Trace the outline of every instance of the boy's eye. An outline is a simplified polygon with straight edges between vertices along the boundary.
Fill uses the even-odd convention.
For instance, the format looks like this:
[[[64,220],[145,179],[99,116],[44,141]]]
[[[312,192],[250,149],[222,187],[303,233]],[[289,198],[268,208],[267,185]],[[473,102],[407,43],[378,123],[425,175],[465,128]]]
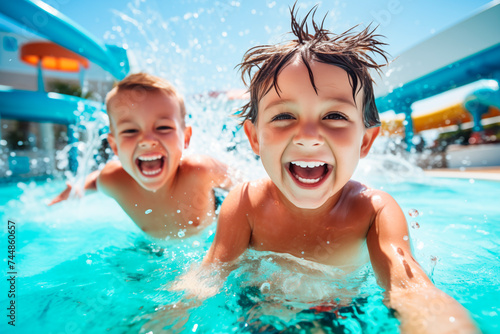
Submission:
[[[159,126],[158,125],[157,130],[162,131],[164,131],[174,129],[170,126]]]
[[[138,130],[134,129],[127,129],[122,131],[121,130],[121,134],[134,134],[138,132]]]
[[[271,121],[288,120],[294,119],[294,116],[293,116],[289,114],[284,113],[274,116],[271,120]]]
[[[339,112],[332,112],[328,114],[322,119],[329,120],[348,120],[348,118],[346,116]]]

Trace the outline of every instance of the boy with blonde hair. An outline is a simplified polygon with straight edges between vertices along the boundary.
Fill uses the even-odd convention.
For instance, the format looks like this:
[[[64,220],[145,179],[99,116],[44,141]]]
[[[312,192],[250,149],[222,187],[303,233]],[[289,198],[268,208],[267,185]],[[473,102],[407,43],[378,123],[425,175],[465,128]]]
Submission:
[[[214,188],[228,188],[231,184],[226,165],[208,156],[183,156],[183,150],[188,147],[192,132],[191,127],[185,124],[186,111],[183,98],[168,81],[142,72],[128,76],[109,92],[106,98],[107,112],[110,120],[109,145],[120,160],[108,162],[102,170],[91,173],[86,179],[85,190],[99,190],[113,198],[142,230],[151,235],[158,238],[191,236],[207,226],[216,218]],[[71,190],[70,186],[49,204],[67,199]]]
[[[290,254],[296,257],[341,268],[346,274],[354,271],[370,261],[380,285],[386,290],[388,306],[396,310],[404,332],[421,333],[471,333],[477,331],[467,312],[458,302],[435,287],[412,255],[408,229],[404,214],[394,199],[385,192],[371,188],[350,179],[360,159],[366,156],[379,132],[380,122],[375,104],[371,77],[368,70],[380,68],[368,53],[387,59],[381,43],[369,28],[356,35],[350,31],[336,36],[315,23],[313,14],[313,33],[308,32],[307,17],[300,23],[296,18],[296,14],[292,8],[292,31],[296,38],[288,43],[253,47],[246,53],[241,64],[243,81],[247,74],[250,78],[250,101],[243,109],[244,129],[253,150],[260,158],[270,178],[241,184],[229,193],[221,208],[215,239],[204,260],[204,264],[232,263],[248,248]]]

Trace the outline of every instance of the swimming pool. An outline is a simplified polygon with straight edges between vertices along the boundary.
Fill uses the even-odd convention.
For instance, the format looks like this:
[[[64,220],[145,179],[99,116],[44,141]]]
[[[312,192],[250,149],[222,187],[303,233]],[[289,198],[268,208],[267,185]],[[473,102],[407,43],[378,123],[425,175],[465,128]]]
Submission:
[[[31,333],[154,333],[178,331],[189,333],[271,332],[285,330],[291,333],[307,332],[320,328],[325,332],[368,333],[398,333],[398,322],[382,302],[382,296],[369,266],[363,268],[340,281],[333,269],[298,260],[299,265],[289,266],[295,260],[282,255],[249,251],[217,295],[206,300],[202,305],[190,307],[188,313],[176,312],[183,307],[183,293],[172,288],[179,277],[202,259],[212,240],[215,226],[206,229],[201,235],[176,241],[163,241],[150,238],[135,226],[113,200],[98,194],[48,208],[45,203],[64,187],[63,181],[49,181],[40,183],[30,182],[0,186],[1,248],[4,252],[3,271],[7,268],[8,220],[16,223],[16,329],[7,325],[9,280],[2,280],[0,304],[5,314],[0,326],[0,332]],[[439,288],[454,297],[468,309],[484,333],[498,333],[500,325],[500,285],[497,278],[500,273],[500,210],[498,206],[500,183],[470,180],[431,179],[395,157],[374,155],[360,164],[357,178],[393,194],[407,214],[416,256]],[[128,6],[136,15],[132,21],[125,13],[118,13],[129,26],[120,21],[110,34],[130,39],[130,45],[144,52],[142,61],[150,72],[162,74],[178,83],[180,77],[186,76],[181,67],[170,64],[201,64],[185,82],[225,81],[220,73],[230,73],[231,66],[211,66],[208,50],[219,55],[222,44],[227,52],[241,54],[242,48],[225,41],[227,32],[210,29],[213,19],[200,30],[189,12],[179,21],[180,29],[170,29],[170,33],[185,32],[191,46],[176,45],[166,31],[167,22],[156,12],[135,10],[141,1]],[[265,174],[246,146],[237,143],[246,141],[240,134],[220,129],[228,112],[221,112],[217,101],[209,107],[189,106],[187,110],[203,111],[203,115],[192,115],[195,131],[209,128],[193,138],[192,147],[201,147],[225,161],[229,160],[253,179]],[[132,42],[129,25],[137,25],[141,33],[140,39],[149,45],[143,48]],[[328,313],[311,308],[333,298],[339,306]],[[235,161],[230,152],[235,152],[246,158]],[[248,32],[242,29],[240,40],[248,39]],[[213,283],[210,277],[201,277],[208,286]],[[205,54],[200,54],[197,47],[202,45]],[[229,11],[219,16],[232,18]],[[168,52],[170,61],[161,61]],[[158,44],[156,36],[165,37]]]
[[[60,180],[40,183],[33,182],[5,185],[0,188],[0,206],[2,225],[2,250],[7,251],[7,220],[16,222],[17,286],[16,333],[137,333],[155,333],[176,331],[204,333],[256,332],[264,328],[269,332],[287,329],[289,333],[303,333],[320,326],[325,332],[366,333],[398,333],[398,322],[382,302],[382,296],[369,265],[342,281],[336,279],[335,270],[305,262],[294,266],[286,265],[291,261],[288,257],[270,253],[248,252],[239,268],[232,272],[220,293],[189,309],[189,313],[173,313],[171,305],[182,305],[183,292],[172,290],[172,284],[183,273],[202,259],[212,240],[215,226],[208,227],[200,236],[173,241],[163,241],[150,238],[134,225],[114,201],[99,193],[49,208],[44,204],[65,186]],[[357,178],[393,194],[407,214],[415,255],[439,288],[451,295],[467,308],[484,333],[498,333],[500,325],[500,287],[498,280],[500,269],[500,210],[498,206],[499,182],[428,178],[420,173],[389,172],[387,166],[396,164],[393,158],[371,155],[358,167]],[[338,301],[339,307],[332,312],[319,312],[310,308],[332,297]],[[4,319],[0,325],[1,333],[11,329]],[[343,304],[343,297],[355,296],[352,303]],[[2,307],[9,302],[4,292],[0,300]],[[7,283],[3,280],[2,291],[8,291]],[[309,298],[299,297],[305,293]],[[7,265],[4,255],[4,270]]]

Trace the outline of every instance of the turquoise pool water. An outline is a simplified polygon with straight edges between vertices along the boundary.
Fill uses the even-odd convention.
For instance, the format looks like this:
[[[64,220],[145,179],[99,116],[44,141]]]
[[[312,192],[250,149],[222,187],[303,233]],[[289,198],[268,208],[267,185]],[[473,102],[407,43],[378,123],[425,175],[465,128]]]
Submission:
[[[307,332],[318,326],[326,332],[355,333],[398,333],[398,322],[382,302],[381,290],[377,287],[370,267],[363,268],[344,281],[335,280],[335,271],[305,263],[289,267],[290,259],[270,253],[248,252],[240,267],[233,272],[218,294],[195,306],[171,286],[180,276],[201,260],[213,237],[215,226],[208,228],[199,236],[174,242],[151,239],[140,231],[112,200],[99,193],[51,207],[44,204],[64,186],[61,181],[40,183],[23,183],[0,187],[0,208],[2,225],[1,248],[5,253],[2,271],[7,267],[7,220],[16,222],[17,312],[15,333],[158,333],[175,331],[189,333],[224,333],[257,332],[265,328],[269,332],[287,329],[289,333]],[[500,183],[474,180],[433,179],[418,175],[389,178],[382,170],[373,169],[379,157],[372,157],[361,164],[358,179],[373,179],[372,186],[382,187],[396,198],[406,213],[417,209],[420,215],[407,216],[409,223],[420,228],[410,228],[416,257],[432,277],[437,286],[455,298],[467,308],[484,333],[498,333],[500,329],[500,287],[498,279],[500,272],[500,209],[498,203]],[[325,299],[325,295],[338,297],[340,306],[332,313],[315,313],[310,308]],[[13,332],[4,318],[0,325],[0,332]],[[3,310],[8,302],[6,294],[2,292],[0,301]],[[342,299],[353,296],[353,302],[344,305]],[[2,291],[8,291],[7,282],[2,280]],[[211,284],[211,277],[204,277],[205,284]],[[187,304],[188,311],[178,311]],[[299,297],[305,292],[308,298]]]

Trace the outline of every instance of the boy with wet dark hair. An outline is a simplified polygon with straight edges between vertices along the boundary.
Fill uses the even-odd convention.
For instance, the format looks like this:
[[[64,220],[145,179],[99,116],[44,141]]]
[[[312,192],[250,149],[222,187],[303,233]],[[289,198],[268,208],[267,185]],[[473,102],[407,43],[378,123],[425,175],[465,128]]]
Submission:
[[[366,156],[379,132],[379,119],[374,99],[370,69],[378,70],[381,66],[368,54],[373,54],[388,61],[376,34],[368,28],[357,34],[351,31],[338,35],[333,34],[314,22],[314,10],[312,14],[312,32],[308,32],[307,17],[299,22],[292,8],[292,31],[296,38],[289,43],[254,47],[245,54],[241,65],[242,77],[250,76],[250,101],[243,109],[243,126],[254,152],[259,156],[270,178],[241,184],[228,194],[221,208],[215,239],[204,260],[204,264],[232,263],[248,248],[290,254],[296,257],[341,268],[347,275],[370,261],[379,283],[386,291],[388,306],[396,310],[404,332],[427,333],[471,333],[477,331],[466,310],[452,298],[434,286],[412,255],[407,224],[404,214],[394,199],[385,192],[371,188],[350,179],[360,159]]]

